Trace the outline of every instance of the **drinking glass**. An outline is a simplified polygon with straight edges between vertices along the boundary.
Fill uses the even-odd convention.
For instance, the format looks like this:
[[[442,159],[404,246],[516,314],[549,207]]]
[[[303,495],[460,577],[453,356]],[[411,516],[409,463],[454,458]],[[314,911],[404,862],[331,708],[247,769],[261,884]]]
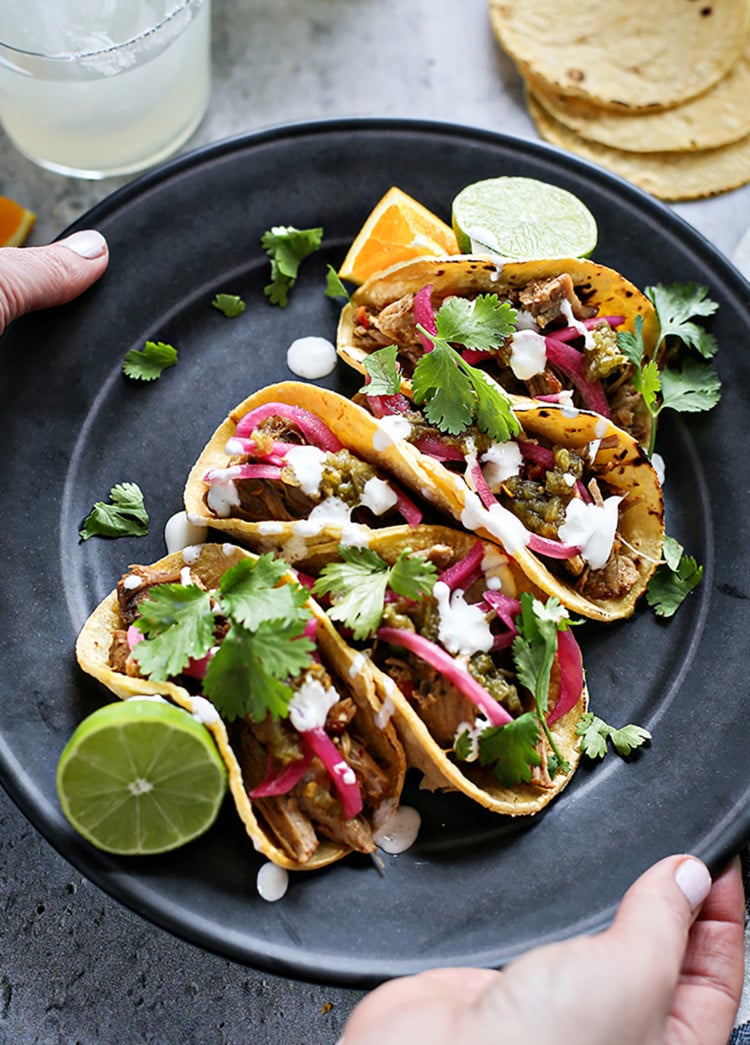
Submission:
[[[24,155],[44,167],[69,175],[93,179],[133,173],[163,160],[178,149],[196,129],[205,112],[210,90],[210,0],[6,0],[0,20],[0,119],[9,138]]]

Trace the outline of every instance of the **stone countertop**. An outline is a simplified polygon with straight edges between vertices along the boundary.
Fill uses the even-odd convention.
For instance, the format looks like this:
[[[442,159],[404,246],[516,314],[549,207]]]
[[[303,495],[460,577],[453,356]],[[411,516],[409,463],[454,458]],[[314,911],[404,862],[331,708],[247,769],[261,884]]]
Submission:
[[[83,1045],[142,1042],[313,1045],[335,1042],[361,991],[300,983],[256,971],[206,953],[154,927],[115,902],[81,876],[47,844],[0,791],[0,910],[0,1041],[17,1043],[77,1042]],[[339,116],[374,116],[426,118],[486,128],[534,140],[538,137],[524,107],[520,79],[492,38],[485,0],[270,0],[213,0],[213,92],[207,117],[185,149],[274,125]],[[17,153],[0,130],[0,192],[21,201],[39,215],[30,242],[44,243],[129,179],[94,182],[66,178],[39,169]],[[673,209],[731,258],[750,216],[750,186],[712,199],[676,205]]]

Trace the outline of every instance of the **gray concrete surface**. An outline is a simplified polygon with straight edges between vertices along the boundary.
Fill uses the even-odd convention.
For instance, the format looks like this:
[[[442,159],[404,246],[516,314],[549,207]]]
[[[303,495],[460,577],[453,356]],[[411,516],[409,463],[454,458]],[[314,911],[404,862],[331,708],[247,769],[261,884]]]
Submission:
[[[207,954],[153,927],[112,900],[71,869],[0,792],[0,1043],[79,1043],[83,1045],[255,1043],[262,1045],[322,1045],[335,1042],[360,992],[298,983],[266,975]],[[227,0],[213,0],[213,93],[208,115],[186,149],[246,131],[304,119],[350,115],[408,116],[447,120],[533,138],[537,136],[524,108],[520,80],[491,36],[485,0]],[[40,170],[17,153],[0,130],[0,191],[24,202],[40,216],[30,242],[44,243],[126,180],[91,182],[68,179]],[[675,206],[675,210],[731,256],[750,217],[750,186],[710,200]]]

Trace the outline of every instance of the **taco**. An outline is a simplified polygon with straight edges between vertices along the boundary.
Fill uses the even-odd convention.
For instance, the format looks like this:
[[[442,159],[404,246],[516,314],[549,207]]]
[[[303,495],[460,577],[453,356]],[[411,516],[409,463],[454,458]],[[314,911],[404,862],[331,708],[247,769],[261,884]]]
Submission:
[[[381,718],[385,696],[370,672],[360,670],[363,659],[345,644],[335,629],[284,565],[226,544],[203,544],[172,554],[150,566],[131,566],[113,591],[90,616],[79,635],[76,648],[79,665],[122,699],[144,696],[167,699],[197,716],[211,732],[228,769],[229,787],[253,847],[275,863],[290,870],[313,870],[354,852],[374,852],[373,835],[397,809],[405,771],[404,753],[391,724]],[[190,655],[174,662],[174,631],[168,658],[148,623],[155,602],[175,598],[199,607],[209,625]],[[294,669],[286,678],[257,658],[261,641],[275,664],[290,656]],[[251,609],[252,590],[259,594],[266,609]],[[290,628],[281,635],[281,622],[289,616]]]
[[[655,471],[637,442],[602,416],[555,403],[542,404],[526,399],[514,400],[514,413],[524,431],[517,438],[496,444],[472,427],[458,437],[448,436],[429,425],[404,397],[359,397],[356,403],[329,390],[293,381],[265,388],[243,402],[217,430],[190,473],[185,490],[185,506],[190,519],[227,532],[258,551],[275,551],[292,563],[323,549],[367,541],[370,526],[351,522],[344,484],[331,497],[318,490],[310,494],[320,512],[292,522],[286,507],[298,490],[300,479],[283,466],[274,466],[255,497],[255,522],[240,515],[245,498],[243,472],[247,458],[226,452],[258,445],[258,438],[236,447],[234,441],[241,419],[268,416],[260,425],[283,418],[285,440],[306,438],[300,424],[320,442],[322,430],[346,445],[351,458],[397,484],[401,501],[414,506],[417,497],[430,511],[412,515],[409,524],[452,521],[486,539],[500,543],[539,588],[582,616],[607,621],[629,616],[660,559],[664,532],[663,494]],[[218,473],[229,486],[221,491],[219,505],[229,505],[230,515],[220,517],[212,508],[210,477]],[[383,513],[375,522],[386,525],[393,513]],[[511,456],[516,461],[515,474],[506,474]]]
[[[515,330],[490,351],[465,348],[462,353],[469,363],[480,363],[510,394],[540,398],[571,397],[574,406],[599,412],[646,444],[652,422],[639,394],[630,381],[632,366],[617,347],[617,331],[633,331],[636,317],[642,316],[645,357],[652,353],[660,330],[652,302],[617,271],[585,259],[553,259],[502,263],[475,254],[438,258],[420,259],[396,265],[374,277],[357,289],[341,314],[337,335],[337,351],[347,363],[364,373],[366,357],[378,349],[395,343],[403,377],[402,392],[409,397],[414,367],[431,344],[416,328],[434,329],[435,314],[449,297],[470,298],[495,293],[516,311]]]
[[[569,782],[581,756],[576,728],[588,702],[581,656],[566,612],[556,599],[547,599],[497,545],[479,540],[472,534],[441,526],[421,526],[415,531],[403,526],[373,532],[367,546],[314,554],[298,564],[315,578],[313,590],[351,643],[366,651],[371,669],[390,693],[388,704],[411,766],[421,770],[425,789],[458,791],[493,812],[513,816],[534,814],[548,804]],[[524,656],[540,670],[532,679],[517,668]]]
[[[281,550],[286,561],[293,562],[312,547],[323,545],[337,546],[342,539],[357,542],[360,530],[404,523],[416,528],[429,508],[415,466],[397,449],[399,418],[381,422],[333,392],[302,382],[285,382],[259,390],[233,409],[208,442],[188,476],[184,496],[186,510],[191,521],[222,531],[256,550]]]
[[[403,437],[418,454],[420,482],[426,478],[438,504],[466,529],[502,545],[530,580],[549,595],[555,595],[564,606],[588,618],[605,621],[629,617],[661,558],[664,535],[664,504],[660,481],[644,450],[632,437],[598,414],[553,403],[545,404],[516,398],[512,410],[521,428],[518,434],[502,442],[495,442],[472,425],[459,435],[448,435],[425,421],[424,415],[403,397],[390,397],[389,408],[401,411]],[[356,401],[382,414],[384,399],[360,394]]]

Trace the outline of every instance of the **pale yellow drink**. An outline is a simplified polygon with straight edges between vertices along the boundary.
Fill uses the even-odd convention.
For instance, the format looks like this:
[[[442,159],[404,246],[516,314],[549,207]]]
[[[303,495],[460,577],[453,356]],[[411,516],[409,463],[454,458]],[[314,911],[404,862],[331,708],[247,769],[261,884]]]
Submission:
[[[0,23],[0,118],[8,135],[20,151],[46,168],[92,178],[131,173],[163,160],[180,147],[195,130],[206,109],[210,84],[210,0],[26,0],[14,1]]]

